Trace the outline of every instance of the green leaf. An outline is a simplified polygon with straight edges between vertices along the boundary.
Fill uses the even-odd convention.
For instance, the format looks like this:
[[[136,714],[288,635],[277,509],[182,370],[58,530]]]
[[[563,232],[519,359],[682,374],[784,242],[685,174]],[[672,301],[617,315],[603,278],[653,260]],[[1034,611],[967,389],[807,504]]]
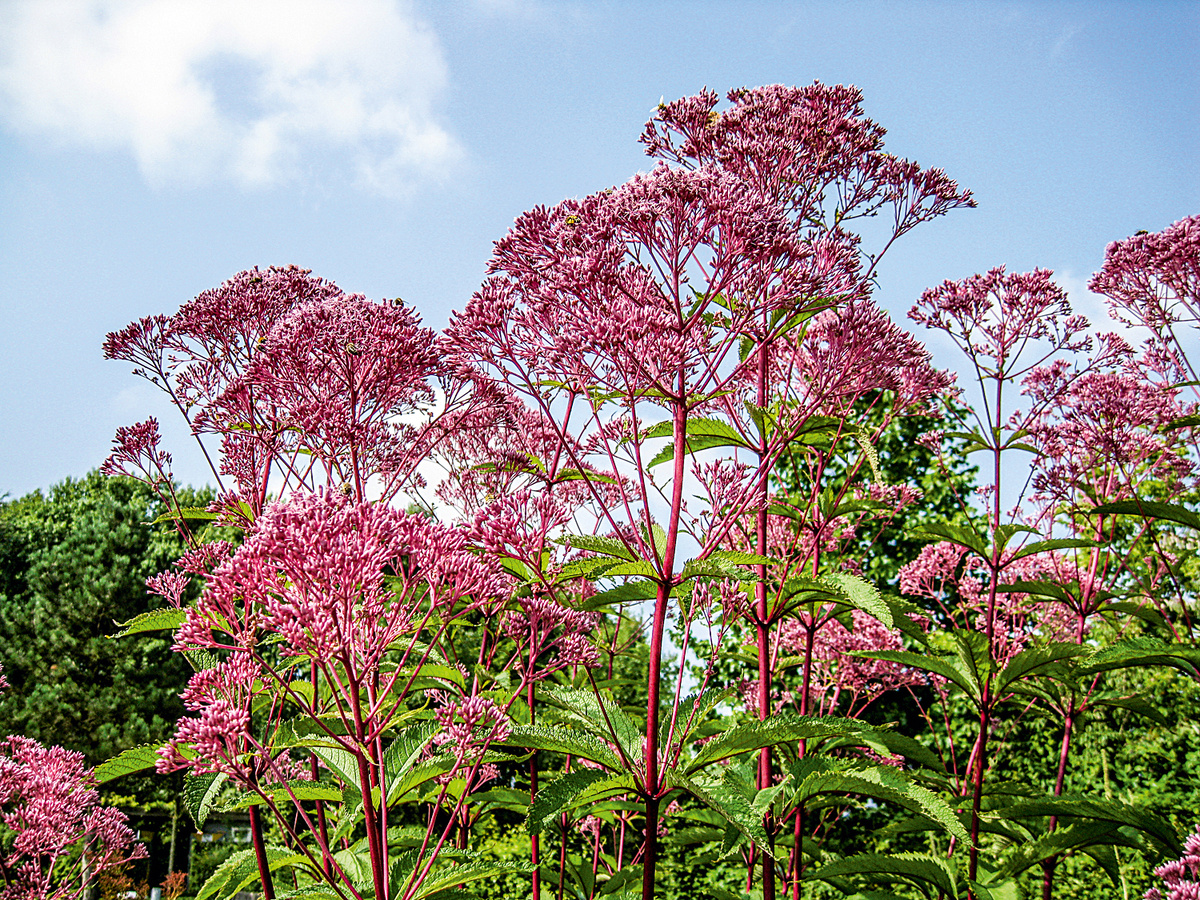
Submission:
[[[854,651],[849,655],[890,661],[941,676],[952,682],[966,694],[977,707],[982,701],[982,681],[980,669],[986,666],[986,657],[982,659],[970,644],[975,642],[955,631],[956,640],[954,646],[955,652],[939,655],[909,651]],[[967,632],[967,634],[986,642],[986,637],[975,632]]]
[[[661,560],[665,558],[667,546],[667,536],[665,530],[660,524],[652,522],[648,530],[644,526],[641,530],[643,539],[653,548],[654,554],[656,560]]]
[[[848,738],[857,743],[864,743],[869,730],[860,722],[833,716],[816,717],[782,713],[766,720],[739,725],[706,742],[693,757],[682,765],[681,769],[685,775],[691,776],[711,764],[738,754],[784,743],[831,738]]]
[[[1010,523],[999,526],[995,531],[993,537],[994,545],[1000,550],[1000,554],[1003,559],[1003,552],[1016,534],[1039,534],[1038,530],[1031,526],[1017,523]],[[991,558],[991,554],[987,553],[985,558]]]
[[[1107,874],[1114,887],[1119,887],[1121,876],[1119,862],[1113,844],[1102,843],[1081,848],[1083,852],[1095,860]]]
[[[187,612],[186,608],[165,607],[145,612],[119,625],[121,631],[109,637],[114,639],[140,633],[163,630],[173,630],[179,627],[185,621]]]
[[[770,841],[763,824],[763,815],[755,810],[738,785],[730,783],[736,777],[731,767],[725,770],[721,781],[689,778],[678,770],[669,770],[663,774],[667,787],[680,787],[687,791],[724,819],[738,833],[755,843],[763,853],[771,853]],[[722,856],[733,850],[736,844],[731,844],[728,834],[722,850]]]
[[[290,781],[287,786],[276,786],[265,792],[270,796],[271,801],[277,805],[283,805],[306,801],[340,802],[343,798],[343,791],[328,784],[306,780]],[[243,793],[240,799],[228,809],[238,811],[269,802],[264,797],[256,793]]]
[[[639,560],[631,562],[622,562],[612,566],[604,572],[604,577],[615,577],[632,576],[642,578],[653,578],[658,576],[658,571],[651,563]]]
[[[505,741],[496,743],[503,746],[532,750],[542,750],[578,756],[599,764],[613,771],[619,771],[624,768],[620,758],[608,745],[588,734],[559,726],[514,726]]]
[[[565,468],[560,470],[554,479],[554,483],[578,480],[589,482],[612,484],[620,484],[618,479],[590,469],[583,471],[571,468]]]
[[[184,650],[183,654],[188,663],[192,666],[193,670],[197,672],[215,668],[220,664],[220,660],[209,651],[196,649],[198,650]]]
[[[970,529],[945,523],[924,524],[910,534],[916,539],[946,541],[965,548],[985,559],[990,556],[987,545],[983,537]]]
[[[418,672],[420,677],[436,679],[449,682],[458,687],[465,690],[466,686],[465,678],[461,671],[452,666],[438,664],[427,662],[419,666]],[[404,672],[411,672],[411,669],[405,669]]]
[[[159,745],[151,744],[143,744],[126,750],[96,767],[93,776],[97,784],[102,784],[130,774],[141,772],[154,767],[158,760]]]
[[[867,875],[881,877],[894,881],[914,882],[927,885],[942,893],[951,897],[957,896],[957,885],[954,871],[946,860],[927,855],[906,853],[888,855],[865,853],[833,861],[805,875],[805,880],[827,880],[834,877],[850,875]]]
[[[209,511],[206,507],[181,507],[176,510],[172,510],[157,517],[151,524],[158,524],[164,522],[174,522],[178,520],[202,520],[211,521],[219,518],[221,514]]]
[[[681,579],[686,580],[701,577],[727,577],[742,581],[751,581],[756,579],[755,573],[744,567],[754,565],[770,565],[773,561],[768,557],[734,551],[715,551],[702,558],[689,560],[685,564],[681,572]]]
[[[588,732],[604,741],[616,741],[628,759],[640,759],[643,740],[643,730],[624,712],[608,690],[597,692],[550,684],[543,684],[538,691],[538,697],[558,707],[560,711],[569,713],[568,720],[582,731]]]
[[[1004,667],[996,676],[994,683],[994,696],[999,697],[1003,696],[1013,684],[1029,675],[1068,659],[1085,654],[1087,649],[1076,644],[1064,642],[1056,642],[1045,646],[1024,650],[1012,657]]]
[[[576,807],[607,798],[617,794],[629,793],[635,790],[634,778],[630,775],[612,775],[602,770],[585,769],[565,774],[540,790],[529,807],[526,823],[528,834],[539,834],[562,813]]]
[[[603,577],[607,571],[618,564],[612,557],[604,556],[594,556],[581,559],[573,560],[562,567],[561,576],[568,579],[582,576],[586,578],[595,579]]]
[[[573,548],[623,560],[632,561],[637,558],[622,541],[616,539],[591,535],[567,535],[559,541],[565,543]]]
[[[1083,549],[1099,546],[1095,541],[1079,538],[1062,538],[1034,541],[1026,544],[1006,559],[1005,565],[1017,560],[1039,553],[1067,549]]]
[[[707,418],[687,419],[685,430],[686,453],[693,453],[712,448],[730,446],[750,449],[751,445],[725,421]],[[648,469],[674,459],[675,447],[671,440],[658,452],[648,465]],[[668,421],[652,427],[653,434],[648,433],[646,437],[673,437],[673,424]]]
[[[969,834],[952,808],[935,794],[914,782],[902,772],[889,766],[865,765],[859,762],[812,754],[791,763],[788,770],[794,782],[794,791],[788,800],[793,808],[823,794],[854,794],[890,802],[937,823],[961,841],[969,842]]]
[[[1082,663],[1081,674],[1085,675],[1122,668],[1138,668],[1152,666],[1169,666],[1191,675],[1194,669],[1200,668],[1200,649],[1182,645],[1167,644],[1153,638],[1132,637],[1122,639],[1107,647],[1093,653]]]
[[[1118,824],[1111,822],[1077,822],[1058,828],[1016,848],[1009,856],[1002,871],[1008,875],[1016,875],[1042,862],[1067,852],[1100,843],[1109,843]]]
[[[215,800],[228,777],[225,773],[210,773],[201,775],[185,775],[183,795],[184,805],[197,828],[202,828],[212,810]]]
[[[877,483],[883,483],[884,479],[881,469],[879,453],[869,439],[868,435],[864,429],[859,429],[855,434],[855,440],[867,461],[872,474],[872,480]]]
[[[595,610],[615,605],[638,602],[657,597],[658,584],[652,581],[628,581],[594,595],[582,604],[581,608],[588,610]]]
[[[1111,823],[1130,827],[1145,834],[1164,848],[1169,855],[1179,856],[1182,852],[1182,846],[1172,825],[1161,817],[1131,805],[1112,800],[1103,800],[1065,795],[1061,797],[1050,797],[1019,801],[1003,808],[1003,816],[1008,819],[1037,818],[1056,815],[1060,819],[1071,818]]]
[[[341,747],[318,746],[309,748],[319,759],[347,785],[356,786],[360,783],[359,776],[358,760],[353,753]]]
[[[204,885],[196,896],[196,900],[221,900],[231,897],[259,879],[259,873],[254,849],[246,849],[233,854],[219,867]],[[307,862],[306,858],[283,847],[267,846],[265,850],[269,869],[272,873],[283,867]]]
[[[1139,714],[1164,727],[1170,727],[1170,721],[1158,708],[1142,697],[1134,696],[1102,696],[1093,698],[1090,705],[1094,707],[1107,707],[1124,709]]]
[[[886,627],[891,628],[894,624],[891,609],[875,586],[859,576],[846,572],[837,572],[820,575],[819,580],[833,585],[842,599],[853,607],[867,613],[879,621]]]
[[[309,884],[276,893],[276,900],[343,900],[334,890],[326,885],[318,884]]]
[[[389,787],[389,801],[394,800],[391,785],[421,762],[424,753],[438,730],[438,725],[434,722],[420,722],[399,732],[384,751],[384,774]]]
[[[489,878],[495,878],[508,872],[533,872],[533,865],[515,860],[501,862],[494,860],[473,859],[466,863],[452,862],[441,865],[428,874],[412,896],[413,900],[435,900],[443,892],[450,892],[443,895],[447,898],[463,898],[462,886]],[[396,896],[400,895],[397,889]]]
[[[1101,515],[1118,514],[1139,516],[1143,518],[1160,519],[1180,524],[1195,530],[1200,530],[1200,516],[1185,506],[1139,499],[1138,498],[1118,501],[1093,507],[1089,512],[1093,515]]]

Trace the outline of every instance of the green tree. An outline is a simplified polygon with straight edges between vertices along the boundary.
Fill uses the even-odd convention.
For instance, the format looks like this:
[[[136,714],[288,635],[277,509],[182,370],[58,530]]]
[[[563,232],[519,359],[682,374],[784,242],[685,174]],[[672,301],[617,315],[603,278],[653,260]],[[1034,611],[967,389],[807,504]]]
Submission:
[[[147,486],[126,478],[106,478],[95,471],[81,479],[66,479],[43,494],[40,490],[19,499],[0,503],[0,662],[11,687],[0,699],[0,733],[19,733],[81,752],[92,766],[129,747],[166,738],[183,711],[178,695],[190,673],[185,661],[171,650],[169,637],[155,634],[112,640],[118,624],[162,603],[146,592],[145,579],[167,568],[184,550],[184,542],[171,527],[151,524],[164,509]],[[203,505],[208,497],[186,489],[180,499],[188,505]]]

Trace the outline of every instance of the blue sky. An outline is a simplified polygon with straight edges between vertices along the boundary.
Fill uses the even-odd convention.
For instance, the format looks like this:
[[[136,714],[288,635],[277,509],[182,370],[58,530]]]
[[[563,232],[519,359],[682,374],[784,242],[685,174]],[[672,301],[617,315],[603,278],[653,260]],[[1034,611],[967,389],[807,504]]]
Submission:
[[[117,426],[158,415],[183,481],[203,481],[203,470],[162,398],[99,351],[105,334],[145,314],[167,312],[246,267],[294,263],[372,298],[402,296],[439,327],[481,281],[491,245],[523,210],[612,185],[649,166],[635,139],[659,98],[768,83],[854,83],[864,91],[866,113],[888,129],[888,150],[947,170],[980,204],[918,230],[893,249],[881,273],[880,301],[901,318],[924,287],[1003,264],[1014,270],[1053,267],[1081,310],[1098,319],[1103,309],[1083,288],[1108,242],[1200,212],[1200,4],[1192,2],[974,2],[670,3],[383,0],[5,0],[0,9],[0,492],[18,495],[100,465]]]

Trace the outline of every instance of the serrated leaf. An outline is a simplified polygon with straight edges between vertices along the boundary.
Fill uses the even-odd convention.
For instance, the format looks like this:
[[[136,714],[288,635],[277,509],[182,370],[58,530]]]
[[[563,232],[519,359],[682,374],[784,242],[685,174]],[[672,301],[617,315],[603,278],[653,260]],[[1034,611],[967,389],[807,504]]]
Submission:
[[[383,762],[385,778],[389,784],[413,768],[422,758],[439,727],[436,722],[422,722],[401,730],[385,749]]]
[[[582,576],[583,577],[593,579],[604,577],[606,573],[619,562],[613,558],[605,556],[595,556],[586,558],[574,560],[564,565],[561,570],[561,577],[568,579]]]
[[[527,810],[526,829],[529,834],[539,834],[562,813],[587,802],[607,798],[615,794],[632,792],[636,787],[632,775],[612,775],[604,770],[584,769],[564,774],[539,791]]]
[[[193,650],[184,650],[183,654],[187,662],[192,666],[193,670],[197,672],[215,668],[220,665],[220,661],[215,655],[208,651],[200,649]]]
[[[1064,642],[1056,642],[1045,646],[1028,649],[1015,654],[996,675],[994,683],[994,696],[1002,697],[1012,685],[1029,675],[1052,666],[1062,661],[1080,656],[1086,652],[1086,648],[1076,644]]]
[[[344,900],[332,888],[321,884],[310,884],[299,887],[277,892],[275,900]]]
[[[211,521],[219,518],[221,514],[209,511],[206,507],[181,507],[176,510],[169,511],[157,517],[151,524],[158,524],[164,522],[174,522],[178,520],[188,520]]]
[[[159,744],[144,744],[127,749],[116,756],[102,763],[94,769],[93,776],[97,784],[103,784],[121,777],[153,768],[157,764]]]
[[[433,900],[444,897],[464,897],[463,886],[511,872],[528,873],[533,871],[532,865],[523,861],[501,861],[472,858],[472,854],[460,852],[456,856],[466,857],[466,862],[459,859],[448,859],[430,872],[411,895],[412,900]],[[394,873],[393,879],[400,882],[399,873]],[[402,892],[396,889],[395,896],[399,896]]]
[[[835,572],[819,576],[820,581],[832,584],[837,590],[841,597],[852,606],[870,615],[889,629],[894,625],[891,609],[875,586],[859,576],[846,572]]]
[[[1116,854],[1114,845],[1103,843],[1082,848],[1082,852],[1089,856],[1098,863],[1108,876],[1114,888],[1119,887],[1121,878],[1120,867]]]
[[[513,726],[508,737],[498,745],[531,750],[542,750],[577,756],[599,764],[613,771],[623,770],[623,765],[618,755],[610,747],[590,735],[571,729],[555,726],[538,725],[534,726]]]
[[[616,539],[591,535],[568,535],[560,540],[572,547],[572,548],[627,561],[632,561],[637,558],[622,541]]]
[[[215,800],[228,777],[226,773],[209,773],[201,775],[185,775],[183,798],[184,806],[198,829],[202,828],[212,810]]]
[[[691,454],[707,449],[729,446],[743,448],[751,448],[750,444],[734,429],[726,422],[720,420],[707,418],[687,419],[685,427],[685,452]],[[674,459],[675,446],[673,441],[665,445],[648,464],[648,468],[652,468],[660,464]],[[669,437],[674,435],[672,422],[658,424],[660,431],[662,425],[670,426],[670,430],[660,436]]]
[[[1092,508],[1089,513],[1093,515],[1121,514],[1139,516],[1145,518],[1160,519],[1180,524],[1195,530],[1200,530],[1200,516],[1185,506],[1139,499],[1128,499],[1101,505]]]
[[[1182,645],[1167,644],[1152,638],[1132,637],[1122,639],[1107,647],[1092,653],[1082,664],[1080,671],[1085,675],[1122,668],[1153,666],[1171,666],[1189,674],[1200,667],[1200,649]]]
[[[119,625],[121,630],[109,638],[114,639],[145,632],[176,629],[185,621],[187,613],[186,608],[165,607],[145,612]]]
[[[964,668],[959,658],[952,656],[938,656],[910,651],[878,650],[880,651],[853,651],[848,655],[889,661],[940,676],[955,684],[977,705],[981,702],[982,689],[979,681],[971,668]]]
[[[1066,825],[1015,848],[1007,858],[1002,873],[1009,875],[1016,875],[1040,863],[1069,851],[1079,849],[1100,842],[1107,842],[1113,831],[1119,827],[1115,822],[1081,822]]]
[[[554,483],[578,480],[615,485],[620,483],[618,479],[590,469],[585,471],[572,468],[565,468],[560,470],[554,479]]]
[[[353,753],[341,747],[314,746],[310,749],[321,761],[347,785],[352,786],[359,784],[359,772],[358,761]]]
[[[763,824],[763,816],[754,810],[750,803],[738,788],[727,783],[724,779],[720,782],[709,779],[691,779],[678,770],[669,770],[663,774],[667,786],[683,788],[723,818],[738,833],[756,844],[763,853],[772,854],[769,838]],[[727,835],[722,851],[723,855],[733,849]],[[723,775],[728,777],[731,773],[727,770]]]
[[[877,483],[884,483],[878,451],[861,428],[855,434],[855,440],[867,461],[872,474],[872,480]]]
[[[551,684],[543,684],[538,692],[538,697],[554,705],[571,714],[570,719],[576,727],[605,741],[615,741],[629,759],[640,759],[644,731],[625,713],[609,691],[596,692]]]
[[[658,590],[658,585],[652,581],[628,581],[610,589],[595,594],[582,604],[581,608],[585,610],[594,610],[620,604],[633,603],[655,598]]]
[[[927,789],[915,783],[903,773],[892,767],[862,764],[854,761],[810,755],[791,763],[788,770],[793,779],[794,791],[789,805],[797,806],[821,795],[832,793],[856,794],[892,803],[935,822],[961,841],[969,842],[969,834],[949,804]]]
[[[743,753],[787,742],[823,739],[833,737],[848,738],[862,743],[869,729],[859,722],[834,716],[814,717],[783,713],[765,720],[738,725],[705,743],[691,759],[684,762],[680,768],[686,776],[693,775],[712,763]]]
[[[955,872],[945,860],[926,855],[905,853],[888,855],[867,853],[845,858],[828,863],[806,875],[804,880],[826,880],[834,877],[850,875],[869,875],[926,884],[951,897],[957,896]]]
[[[246,849],[234,854],[221,864],[196,895],[196,900],[221,900],[234,896],[260,877],[254,849]],[[303,863],[307,861],[305,857],[286,848],[268,845],[265,849],[269,870],[273,872],[285,866]]]
[[[963,527],[942,523],[936,524],[925,524],[914,530],[910,535],[917,539],[944,541],[966,548],[982,558],[989,558],[989,553],[984,538],[975,532]]]
[[[1076,538],[1060,538],[1035,541],[1026,544],[1010,556],[1006,557],[1005,565],[1017,560],[1039,553],[1067,549],[1084,549],[1098,546],[1097,542],[1088,539]]]
[[[1061,797],[1050,797],[1019,801],[1003,808],[1003,816],[1009,819],[1036,818],[1055,816],[1061,819],[1072,818],[1105,822],[1128,826],[1145,834],[1164,847],[1169,855],[1181,855],[1182,848],[1175,830],[1168,821],[1152,813],[1127,804],[1112,800],[1103,800],[1065,795]]]
[[[654,578],[659,574],[656,568],[649,562],[639,560],[631,562],[620,562],[606,569],[604,573],[604,577],[621,577],[630,576],[642,578]]]
[[[267,793],[276,805],[308,801],[340,802],[343,797],[342,791],[330,785],[306,780],[290,781],[287,787],[279,786],[271,788]],[[245,810],[269,802],[257,793],[246,793],[228,809],[235,811]]]

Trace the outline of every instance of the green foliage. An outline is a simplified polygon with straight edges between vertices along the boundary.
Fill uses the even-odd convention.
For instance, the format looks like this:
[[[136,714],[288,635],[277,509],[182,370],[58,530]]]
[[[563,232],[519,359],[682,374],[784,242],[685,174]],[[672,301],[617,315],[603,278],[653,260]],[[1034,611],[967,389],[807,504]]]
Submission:
[[[40,741],[83,752],[93,766],[131,747],[163,740],[183,711],[178,695],[191,671],[171,647],[170,633],[144,634],[118,641],[111,639],[119,624],[149,613],[163,602],[147,594],[145,579],[165,569],[185,550],[182,540],[169,525],[150,525],[165,510],[145,485],[125,478],[106,478],[94,472],[78,480],[68,479],[50,489],[0,504],[0,660],[12,688],[0,701],[0,733],[22,732]],[[202,507],[208,495],[184,489],[180,502]]]
[[[856,481],[879,481],[888,485],[905,485],[921,491],[921,500],[899,512],[883,532],[856,535],[846,554],[861,561],[864,580],[885,589],[895,589],[900,567],[915,558],[927,541],[916,536],[921,528],[940,521],[968,527],[970,518],[963,505],[970,501],[977,477],[977,467],[971,462],[960,441],[948,440],[940,463],[936,453],[918,443],[917,438],[929,431],[945,427],[945,419],[934,416],[913,415],[897,417],[880,430],[887,405],[870,395],[858,404],[857,425],[866,433],[880,432],[873,444],[873,459],[851,454],[836,457],[823,473],[826,484],[840,484],[854,469]],[[785,455],[774,473],[777,489],[791,494],[806,489],[807,476],[794,458]],[[965,411],[965,407],[951,398],[945,401],[948,418]]]

